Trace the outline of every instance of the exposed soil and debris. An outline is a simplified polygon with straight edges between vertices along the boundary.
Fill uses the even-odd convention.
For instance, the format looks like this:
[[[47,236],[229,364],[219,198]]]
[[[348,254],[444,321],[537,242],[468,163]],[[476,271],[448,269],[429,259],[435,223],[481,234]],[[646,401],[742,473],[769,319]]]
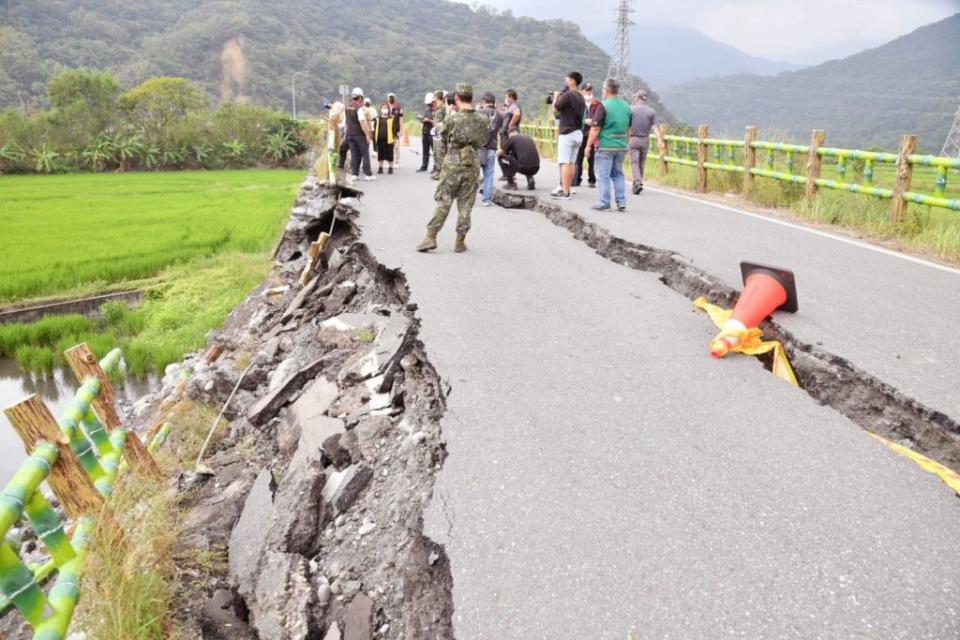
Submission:
[[[785,346],[802,388],[820,403],[831,407],[865,429],[918,451],[954,469],[960,469],[960,424],[943,413],[932,410],[838,356],[798,339],[776,322],[768,320],[762,326],[766,338],[781,341]],[[739,293],[718,278],[694,266],[684,257],[674,252],[627,241],[576,214],[530,196],[496,190],[494,201],[503,207],[534,209],[556,225],[566,229],[604,258],[637,270],[658,273],[662,283],[692,300],[704,296],[714,304],[732,308]]]
[[[451,638],[451,576],[445,551],[422,534],[422,515],[445,457],[439,422],[445,407],[440,382],[417,338],[418,326],[403,275],[380,266],[360,241],[354,223],[358,192],[319,184],[311,177],[305,181],[276,254],[277,265],[264,283],[228,319],[223,329],[210,337],[210,346],[223,353],[211,364],[201,354],[167,370],[164,390],[137,409],[143,419],[182,400],[221,407],[237,386],[226,412],[225,434],[196,471],[183,473],[177,480],[184,504],[182,548],[184,557],[209,559],[187,568],[182,607],[184,629],[189,637],[272,640],[401,638],[434,639]],[[315,276],[304,286],[298,284],[312,240],[333,229]]]

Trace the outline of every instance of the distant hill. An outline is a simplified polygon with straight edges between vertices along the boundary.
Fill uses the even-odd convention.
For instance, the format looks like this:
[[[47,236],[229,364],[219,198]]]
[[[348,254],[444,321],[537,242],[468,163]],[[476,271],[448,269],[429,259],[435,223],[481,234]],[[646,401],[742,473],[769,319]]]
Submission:
[[[715,40],[692,28],[644,23],[639,23],[631,29],[631,71],[641,76],[657,91],[662,91],[672,86],[698,79],[744,73],[771,75],[801,67],[792,63],[771,61],[748,54],[734,47]],[[616,35],[610,31],[590,38],[605,50],[609,51]]]
[[[540,110],[545,94],[560,87],[565,73],[575,67],[593,82],[601,81],[607,69],[608,55],[584,37],[578,26],[561,20],[541,21],[442,0],[365,0],[359,3],[342,0],[170,0],[159,2],[131,0],[6,0],[0,3],[0,72],[0,107],[43,106],[46,79],[65,66],[106,69],[116,73],[126,88],[155,75],[181,75],[201,84],[211,96],[223,101],[249,102],[289,110],[291,102],[291,73],[303,70],[310,73],[297,79],[297,101],[300,111],[318,113],[325,98],[337,97],[339,84],[358,85],[377,100],[393,90],[409,110],[419,108],[427,90],[452,89],[457,81],[472,81],[477,92],[493,90],[501,100],[505,89],[516,88],[529,114]],[[654,107],[666,112],[654,96]]]
[[[886,44],[840,60],[830,61],[810,68],[769,77],[743,75],[694,81],[661,92],[679,119],[692,124],[709,123],[712,132],[741,136],[744,126],[754,124],[771,133],[806,141],[814,128],[826,129],[828,144],[833,146],[880,147],[895,150],[903,133],[918,134],[921,150],[938,153],[948,132],[960,93],[960,13],[949,18],[920,28]]]

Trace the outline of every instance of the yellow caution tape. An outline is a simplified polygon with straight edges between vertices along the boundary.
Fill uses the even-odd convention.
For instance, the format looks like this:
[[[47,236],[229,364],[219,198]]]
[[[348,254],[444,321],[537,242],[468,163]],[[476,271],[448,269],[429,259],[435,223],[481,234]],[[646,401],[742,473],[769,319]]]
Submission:
[[[867,433],[897,453],[907,457],[914,461],[925,471],[936,475],[948,486],[960,496],[960,475],[954,471],[909,448],[886,439],[873,433],[868,431]]]
[[[762,341],[762,332],[757,328],[751,328],[744,331],[734,332],[721,332],[718,337],[729,335],[736,338],[736,344],[730,347],[730,350],[750,355],[757,355],[774,351],[773,371],[774,375],[799,387],[796,377],[782,344],[778,341]],[[960,496],[960,474],[933,460],[904,446],[867,431],[868,434],[895,452],[912,460],[926,472],[936,475]],[[722,329],[733,312],[711,304],[702,297],[694,301],[693,305],[705,311],[717,327]]]
[[[777,377],[799,387],[798,381],[782,344],[778,341],[762,341],[762,331],[758,328],[749,328],[743,331],[729,332],[721,332],[718,337],[730,336],[736,339],[736,344],[731,346],[729,350],[750,355],[759,355],[773,351],[773,362],[772,373]],[[716,326],[722,330],[733,310],[726,310],[707,302],[702,296],[693,302],[694,306],[705,311]]]

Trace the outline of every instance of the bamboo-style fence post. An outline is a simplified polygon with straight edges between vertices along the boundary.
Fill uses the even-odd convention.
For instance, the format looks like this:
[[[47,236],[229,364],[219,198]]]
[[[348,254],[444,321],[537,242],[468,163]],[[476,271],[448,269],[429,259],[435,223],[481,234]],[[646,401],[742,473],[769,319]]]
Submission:
[[[38,442],[45,441],[55,445],[59,450],[59,455],[47,479],[48,485],[63,507],[70,519],[74,520],[85,514],[98,514],[103,506],[104,502],[102,497],[70,448],[69,439],[61,430],[57,422],[44,403],[35,394],[5,410],[5,414],[21,439],[28,454],[34,450]]]
[[[909,161],[909,156],[915,152],[917,145],[917,135],[903,135],[901,140],[896,167],[896,180],[892,196],[892,204],[891,217],[894,222],[900,222],[905,217],[908,205],[904,194],[910,190],[912,179],[912,166]]]
[[[805,197],[808,202],[812,202],[816,195],[817,191],[816,180],[820,178],[821,172],[822,159],[818,152],[819,148],[823,145],[825,138],[825,130],[813,130],[809,147],[807,169],[807,177]]]
[[[95,356],[84,342],[64,352],[66,359],[77,380],[81,383],[89,377],[98,378],[102,384],[100,392],[93,402],[93,408],[109,432],[122,426],[120,419],[115,407],[114,392],[107,375],[100,366]],[[154,459],[137,435],[130,429],[122,452],[131,470],[158,479],[162,479],[162,472]]]
[[[667,145],[666,137],[669,125],[665,123],[654,126],[655,137],[662,169],[664,175],[668,174],[669,170],[669,164],[666,158],[668,157],[669,153]]]
[[[756,151],[751,144],[757,140],[757,130],[756,126],[746,126],[744,141],[744,165],[743,196],[748,197],[752,191],[754,182],[754,177],[751,171],[755,167],[756,161]]]
[[[700,125],[698,129],[697,158],[697,190],[702,193],[707,192],[707,169],[704,165],[707,160],[707,145],[705,140],[708,136],[708,125]]]

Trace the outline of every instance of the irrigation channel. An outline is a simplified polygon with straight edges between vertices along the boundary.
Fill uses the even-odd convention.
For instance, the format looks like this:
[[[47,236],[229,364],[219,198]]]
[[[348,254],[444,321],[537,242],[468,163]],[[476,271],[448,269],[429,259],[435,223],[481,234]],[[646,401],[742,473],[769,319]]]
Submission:
[[[22,400],[30,394],[37,394],[46,404],[54,415],[59,416],[73,396],[79,386],[70,370],[58,368],[50,377],[39,377],[23,372],[13,360],[0,357],[0,408],[8,407]],[[26,457],[22,443],[4,414],[0,410],[0,477],[8,478],[12,476]],[[119,402],[131,404],[148,394],[160,389],[160,380],[155,376],[151,375],[141,381],[129,375],[123,386],[116,389]]]

